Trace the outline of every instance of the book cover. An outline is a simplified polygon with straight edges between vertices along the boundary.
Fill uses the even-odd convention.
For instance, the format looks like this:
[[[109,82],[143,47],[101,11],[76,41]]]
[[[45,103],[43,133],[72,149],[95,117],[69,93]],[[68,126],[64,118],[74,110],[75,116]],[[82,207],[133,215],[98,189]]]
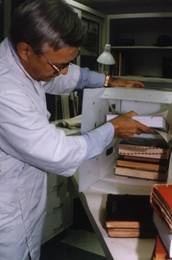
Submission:
[[[128,228],[133,229],[134,233],[134,229],[139,229],[139,234],[141,234],[148,233],[152,235],[155,234],[155,228],[153,222],[153,211],[150,204],[150,200],[149,196],[145,195],[113,194],[108,194],[107,198],[106,207],[106,212],[105,225],[108,230],[111,228]]]
[[[158,215],[156,212],[154,212],[153,217],[154,222],[157,229],[160,237],[167,251],[170,258],[172,258],[172,234],[171,234],[169,229],[167,225],[164,220],[160,217]]]
[[[169,227],[172,233],[172,205],[171,201],[172,191],[172,184],[157,184],[153,186],[150,198],[150,203],[151,201],[152,206],[157,213],[163,218]]]
[[[154,193],[155,196],[152,197],[151,203],[154,210],[166,223],[168,226],[172,234],[172,217],[170,213],[168,211],[164,206],[162,202],[160,201],[159,200]]]
[[[156,193],[160,199],[164,202],[169,212],[172,214],[172,184],[155,184],[153,187],[152,192]]]

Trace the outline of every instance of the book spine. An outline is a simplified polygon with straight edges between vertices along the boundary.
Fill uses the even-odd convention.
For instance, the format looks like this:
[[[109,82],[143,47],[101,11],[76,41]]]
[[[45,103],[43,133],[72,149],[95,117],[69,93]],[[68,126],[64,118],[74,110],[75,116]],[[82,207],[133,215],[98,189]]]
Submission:
[[[166,180],[167,176],[167,174],[166,173],[162,173],[153,171],[137,170],[128,168],[120,167],[116,167],[115,170],[115,174],[128,177],[132,177],[144,179],[153,180],[159,180],[163,181]]]
[[[132,161],[122,160],[117,160],[116,165],[118,166],[130,168],[144,170],[150,171],[165,172],[167,170],[167,166],[161,164],[151,163],[145,163]]]

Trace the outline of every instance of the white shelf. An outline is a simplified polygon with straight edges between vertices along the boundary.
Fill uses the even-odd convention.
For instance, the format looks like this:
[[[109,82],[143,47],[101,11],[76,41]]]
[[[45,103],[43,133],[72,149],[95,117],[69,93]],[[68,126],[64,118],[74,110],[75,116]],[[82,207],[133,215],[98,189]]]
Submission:
[[[92,185],[92,187],[95,191],[106,194],[110,193],[117,194],[130,194],[149,195],[151,191],[153,185],[157,183],[157,181],[148,180],[135,178],[131,178],[120,176],[114,175],[110,175],[110,174],[99,180],[97,182]]]
[[[108,15],[108,19],[110,20],[111,19],[132,19],[139,18],[137,19],[142,18],[167,18],[172,17],[172,12],[148,12],[144,13],[130,13],[120,14]]]
[[[104,217],[105,213],[105,209],[106,197],[108,195],[93,189],[86,190],[88,191],[79,195],[83,204],[90,220],[96,232],[100,239],[101,244],[104,249],[107,259],[124,260],[137,260],[141,259],[144,260],[148,260],[152,254],[154,247],[154,239],[149,239],[127,238],[112,238],[108,237],[107,233],[104,227],[103,222]]]
[[[128,45],[124,46],[117,45],[115,46],[111,46],[112,49],[153,49],[157,50],[155,49],[160,50],[169,50],[171,49],[172,51],[172,46],[160,46],[148,45],[150,46],[146,45],[136,45],[128,46],[130,45],[126,46]]]
[[[138,75],[121,75],[120,78],[131,80],[137,80],[145,82],[158,83],[169,83],[167,84],[171,83],[172,85],[172,79],[166,78],[155,77],[151,77],[147,76],[149,77]],[[172,91],[172,88],[171,89]]]

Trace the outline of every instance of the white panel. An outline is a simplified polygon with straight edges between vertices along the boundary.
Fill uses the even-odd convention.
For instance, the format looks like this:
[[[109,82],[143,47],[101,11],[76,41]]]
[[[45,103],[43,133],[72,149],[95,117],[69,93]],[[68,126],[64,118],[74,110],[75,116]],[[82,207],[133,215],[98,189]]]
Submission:
[[[172,100],[172,91],[155,90],[145,89],[140,89],[132,88],[134,89],[118,88],[105,88],[103,93],[102,98],[107,99],[127,100],[134,101],[142,101],[148,103],[154,103],[171,104]]]
[[[106,121],[106,115],[108,111],[108,103],[104,100],[100,98],[103,93],[104,89],[91,89],[93,90],[86,89],[84,92],[83,109],[82,114],[83,114],[81,122],[81,129],[82,133],[86,132],[100,125]],[[114,152],[106,157],[106,154],[107,148],[102,155],[96,157],[91,160],[84,162],[81,166],[79,171],[80,175],[79,180],[79,188],[81,191],[84,190],[97,181],[97,180],[102,178],[108,173],[112,174],[114,162]],[[112,145],[108,147],[112,147]]]
[[[88,89],[84,92],[83,109],[81,127],[83,133],[95,128],[96,127],[105,122],[105,118],[108,111],[109,100],[112,102],[113,99],[118,101],[119,108],[119,112],[123,111],[123,106],[121,107],[121,99],[125,103],[126,100],[128,104],[124,106],[126,111],[128,106],[128,110],[138,110],[139,106],[138,101],[140,104],[141,110],[147,113],[158,112],[162,107],[162,103],[167,108],[166,104],[168,104],[168,108],[171,108],[170,104],[172,103],[172,92],[166,91],[152,90],[138,89],[110,88],[105,89]],[[80,191],[86,191],[90,186],[99,187],[98,183],[105,182],[104,187],[107,186],[108,187],[111,182],[110,178],[107,176],[113,176],[114,172],[115,158],[115,148],[108,156],[106,155],[108,148],[113,147],[112,143],[101,155],[94,158],[83,163],[80,168],[79,173],[79,187]],[[149,193],[151,185],[147,185],[149,183],[143,180],[139,185],[138,181],[138,189],[144,193],[145,188]],[[120,190],[124,188],[127,184],[131,187],[131,183],[125,181],[125,185],[120,186]],[[169,180],[171,180],[172,173],[169,170]],[[113,188],[116,193],[119,185],[115,184],[117,189]],[[172,121],[168,115],[168,120],[171,124]],[[108,189],[105,188],[108,193]]]

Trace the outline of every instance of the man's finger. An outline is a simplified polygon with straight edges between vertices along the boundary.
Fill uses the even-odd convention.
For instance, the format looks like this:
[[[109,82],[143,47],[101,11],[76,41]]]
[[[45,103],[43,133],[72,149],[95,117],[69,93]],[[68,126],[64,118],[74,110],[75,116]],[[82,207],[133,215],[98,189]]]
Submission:
[[[126,113],[125,116],[132,118],[132,117],[137,115],[137,113],[133,111],[130,111]]]

